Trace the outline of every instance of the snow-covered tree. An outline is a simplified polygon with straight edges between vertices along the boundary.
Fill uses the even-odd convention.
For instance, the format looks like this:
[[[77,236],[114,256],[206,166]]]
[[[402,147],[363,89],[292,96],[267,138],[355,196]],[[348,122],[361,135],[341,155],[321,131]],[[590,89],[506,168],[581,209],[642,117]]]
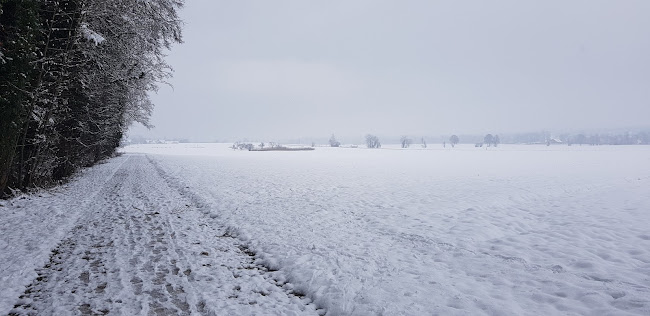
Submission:
[[[158,85],[170,77],[172,68],[164,62],[164,54],[173,44],[181,42],[181,23],[177,12],[183,5],[183,0],[5,0],[0,2],[0,103],[0,130],[3,136],[0,142],[0,193],[9,185],[14,188],[42,185],[66,177],[79,167],[90,165],[113,154],[129,124],[137,121],[149,127],[148,119],[154,107],[147,93],[156,90]]]
[[[493,143],[494,139],[493,135],[491,134],[487,134],[484,138],[484,143],[488,148]]]
[[[332,134],[329,140],[329,143],[331,147],[338,147],[340,146],[340,142],[338,141],[337,140],[334,134]]]
[[[400,140],[401,146],[403,148],[407,148],[411,146],[412,140],[406,136],[402,136]]]
[[[456,135],[452,135],[449,140],[449,141],[452,146],[452,148],[456,146],[455,145],[459,143],[459,137]]]
[[[381,144],[378,137],[374,135],[368,134],[365,136],[367,147],[370,148],[380,148],[381,146]]]

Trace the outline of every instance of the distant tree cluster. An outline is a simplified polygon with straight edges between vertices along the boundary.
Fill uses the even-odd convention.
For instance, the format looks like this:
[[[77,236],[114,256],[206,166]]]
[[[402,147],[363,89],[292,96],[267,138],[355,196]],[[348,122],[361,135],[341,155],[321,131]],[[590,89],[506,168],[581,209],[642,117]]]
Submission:
[[[366,144],[368,148],[380,148],[381,146],[381,144],[378,137],[374,135],[369,134],[365,136]]]
[[[251,143],[239,142],[234,142],[231,148],[235,150],[246,150],[250,151],[254,149],[255,147],[256,146]],[[265,145],[263,142],[258,145],[262,150],[265,146]]]
[[[256,146],[252,143],[243,141],[236,141],[238,142],[234,142],[230,148],[234,150],[245,150],[249,151],[258,150],[269,150],[285,148],[287,148],[275,142],[271,142],[267,143],[262,142]],[[312,147],[316,146],[312,143]]]
[[[500,139],[498,135],[486,134],[488,135],[485,135],[483,144],[484,144],[488,147],[492,146],[497,147],[500,143]]]
[[[577,145],[625,145],[650,144],[649,131],[642,131],[635,133],[630,132],[620,133],[596,134],[589,134],[581,133],[573,135],[566,133],[555,136],[548,132],[544,131],[545,132],[517,134],[511,135],[507,138],[509,143],[531,144],[556,144]]]
[[[646,132],[632,133],[626,133],[618,135],[591,135],[579,134],[575,135],[563,134],[556,137],[551,137],[551,133],[543,131],[538,133],[512,134],[506,134],[503,138],[499,135],[489,133],[483,136],[477,135],[451,135],[448,139],[443,141],[444,146],[448,142],[453,148],[460,143],[461,136],[465,143],[475,143],[475,147],[498,147],[502,142],[507,143],[545,144],[550,146],[550,144],[566,144],[570,145],[575,144],[580,145],[585,144],[594,145],[609,144],[613,145],[632,144],[650,144],[650,133]],[[365,138],[367,148],[381,148],[381,143],[377,135],[367,134]],[[412,138],[408,136],[401,136],[399,140],[401,148],[409,148],[414,143]],[[337,139],[333,133],[328,141],[330,147],[340,147],[341,143]],[[232,148],[239,149],[250,150],[248,146],[243,143],[236,143]],[[421,148],[427,148],[428,144],[423,136],[420,141]],[[275,143],[269,143],[270,148],[280,148]],[[264,149],[266,145],[262,142],[259,149]],[[350,145],[351,148],[357,148],[357,145]],[[312,142],[310,146],[315,147],[315,142]]]
[[[337,140],[334,134],[332,134],[329,140],[329,143],[331,147],[340,147],[341,143],[338,141]]]
[[[173,43],[181,42],[181,22],[176,11],[183,6],[184,0],[162,0],[152,1],[130,0],[1,0],[0,8],[0,195],[12,190],[45,185],[63,179],[80,167],[91,165],[113,154],[118,146],[127,127],[133,122],[140,122],[147,127],[153,106],[147,94],[170,76],[170,67],[163,61],[164,53]]]
[[[401,146],[403,148],[409,148],[412,143],[412,139],[411,139],[406,136],[402,136],[400,140]]]
[[[650,133],[646,132],[633,133],[627,132],[622,134],[604,135],[595,134],[587,136],[584,134],[570,135],[563,135],[568,146],[575,144],[581,145],[585,144],[594,146],[595,145],[646,145],[650,144]]]

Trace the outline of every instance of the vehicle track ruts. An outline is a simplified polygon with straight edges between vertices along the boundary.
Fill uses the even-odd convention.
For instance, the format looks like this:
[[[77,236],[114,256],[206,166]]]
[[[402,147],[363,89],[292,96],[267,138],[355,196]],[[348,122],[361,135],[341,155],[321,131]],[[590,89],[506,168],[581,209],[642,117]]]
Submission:
[[[188,194],[186,188],[173,184],[157,165],[142,155],[129,155],[127,160],[103,186],[95,200],[62,242],[53,250],[48,263],[37,271],[38,275],[20,297],[10,315],[188,315],[245,314],[262,311],[269,314],[295,314],[314,315],[323,313],[307,298],[294,291],[279,271],[272,271],[258,263],[253,252],[221,225],[196,195]]]

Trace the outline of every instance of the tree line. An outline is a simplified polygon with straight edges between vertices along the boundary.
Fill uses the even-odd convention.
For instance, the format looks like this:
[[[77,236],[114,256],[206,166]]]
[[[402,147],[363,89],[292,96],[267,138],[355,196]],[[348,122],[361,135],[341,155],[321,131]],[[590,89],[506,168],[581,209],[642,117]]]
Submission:
[[[508,136],[506,142],[511,143],[536,144],[552,144],[581,145],[646,145],[650,144],[650,131],[610,133],[580,133],[576,134],[562,133],[554,135],[548,132],[544,132],[516,134]]]
[[[171,76],[171,68],[164,61],[164,53],[174,43],[181,43],[181,22],[178,12],[185,0],[0,0],[0,194],[5,195],[14,190],[47,185],[64,179],[81,167],[88,166],[113,155],[129,125],[135,121],[149,127],[148,119],[154,107],[147,93],[157,90],[157,85]]]
[[[582,144],[595,145],[646,145],[650,144],[650,133],[644,132],[634,133],[626,132],[621,134],[608,134],[602,135],[598,134],[584,135],[586,134],[568,135],[561,135],[560,139],[563,139],[566,144],[570,146],[573,144],[584,145]]]
[[[497,147],[501,143],[500,139],[498,135],[487,134],[484,138],[484,143],[477,143],[477,147],[482,147],[484,144],[488,146],[492,146]],[[365,136],[365,140],[367,148],[381,148],[381,143],[379,139],[376,135],[368,134]],[[409,148],[413,144],[413,140],[407,136],[402,136],[400,139],[400,143],[402,148]],[[337,140],[334,134],[332,134],[328,142],[329,142],[330,147],[340,147],[341,143]],[[459,137],[456,135],[452,135],[449,139],[449,144],[453,147],[459,143]],[[428,148],[427,142],[423,136],[420,141],[420,145],[424,148]],[[446,146],[446,140],[442,143]]]
[[[452,148],[459,144],[462,136],[466,143],[474,143],[474,147],[498,147],[501,143],[514,144],[542,144],[546,145],[555,144],[580,145],[586,144],[591,145],[619,145],[650,144],[650,133],[646,132],[615,134],[595,134],[591,135],[579,134],[575,135],[563,134],[553,138],[549,132],[541,132],[539,133],[511,134],[506,134],[502,137],[497,134],[493,134],[489,133],[483,136],[473,135],[451,135],[448,139],[444,138],[442,142],[443,146],[449,144]],[[367,148],[381,148],[382,144],[378,136],[371,134],[365,134],[365,144]],[[399,141],[402,148],[409,148],[414,144],[414,140],[407,136],[400,136]],[[341,143],[333,133],[327,141],[330,147],[342,147]],[[254,145],[240,142],[236,142],[233,148],[240,149],[245,149],[254,148]],[[421,137],[419,145],[423,148],[427,148],[428,144],[424,137]],[[266,146],[262,142],[258,147],[262,149]],[[312,141],[311,146],[315,147],[316,143]],[[351,146],[356,148],[356,144]],[[395,141],[394,137],[391,141]]]
[[[484,138],[483,143],[477,143],[475,147],[483,147],[484,144],[489,147],[492,146],[497,147],[501,143],[500,139],[498,135],[487,134]],[[366,142],[366,146],[369,148],[380,148],[381,144],[377,136],[369,134],[365,136]],[[405,135],[400,138],[400,144],[402,148],[409,148],[413,142],[413,140]],[[460,140],[457,135],[452,135],[449,139],[449,144],[453,147],[458,144]],[[336,141],[334,134],[330,139],[330,145],[333,147],[337,147],[341,144],[337,141],[335,146],[331,144],[333,144],[332,140]],[[427,143],[423,136],[421,139],[421,145],[423,148],[427,148]],[[447,141],[443,141],[443,146],[446,146]]]

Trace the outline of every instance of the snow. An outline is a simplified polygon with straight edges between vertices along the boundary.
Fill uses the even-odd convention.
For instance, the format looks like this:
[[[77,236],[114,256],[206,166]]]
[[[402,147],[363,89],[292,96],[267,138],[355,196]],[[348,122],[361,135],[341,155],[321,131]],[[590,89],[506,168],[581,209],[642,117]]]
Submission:
[[[105,38],[100,34],[90,29],[87,24],[83,23],[80,26],[80,30],[83,37],[87,40],[95,43],[95,45],[98,45],[105,41]]]
[[[4,202],[0,208],[1,250],[0,261],[2,286],[0,293],[0,314],[25,315],[71,315],[75,314],[154,315],[227,314],[316,315],[321,311],[307,298],[301,297],[285,279],[282,272],[272,271],[257,263],[246,245],[229,236],[227,227],[219,224],[198,197],[168,178],[157,166],[142,155],[126,155],[89,170],[69,185],[42,197],[30,196]]]
[[[73,310],[98,313],[145,314],[161,311],[180,314],[316,314],[326,310],[328,315],[496,315],[596,315],[650,315],[650,172],[650,146],[546,146],[502,145],[496,148],[476,148],[472,145],[401,149],[389,145],[381,149],[318,147],[315,151],[273,152],[234,151],[229,144],[163,144],[126,146],[124,155],[86,171],[65,187],[0,203],[0,312],[68,314]]]
[[[394,146],[379,150],[338,148],[319,148],[312,152],[250,152],[229,150],[227,144],[182,144],[170,146],[131,146],[125,151],[148,153],[165,170],[203,198],[228,226],[233,227],[267,265],[285,272],[289,281],[333,315],[417,314],[591,314],[650,315],[650,235],[646,224],[650,222],[650,148],[644,146],[560,147],[503,145],[496,148],[457,147],[401,150]]]
[[[14,304],[17,298],[24,290],[24,286],[37,277],[36,268],[43,266],[49,258],[50,250],[55,248],[64,236],[72,227],[82,211],[90,205],[98,193],[102,183],[111,178],[117,167],[124,162],[124,158],[117,158],[106,164],[87,170],[74,181],[69,184],[51,191],[45,191],[31,196],[26,195],[7,201],[0,201],[0,283],[2,287],[0,294],[0,314],[6,314]]]

